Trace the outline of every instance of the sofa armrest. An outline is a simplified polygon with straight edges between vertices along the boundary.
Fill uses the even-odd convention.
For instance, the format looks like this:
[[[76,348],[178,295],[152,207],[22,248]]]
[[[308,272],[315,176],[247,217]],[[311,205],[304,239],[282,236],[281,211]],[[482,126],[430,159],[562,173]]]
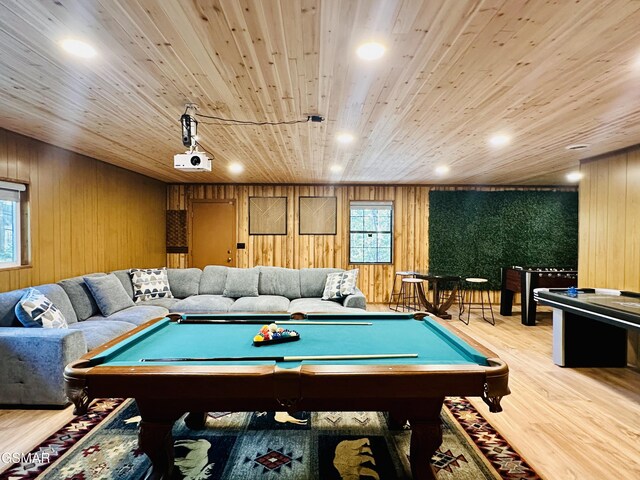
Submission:
[[[87,352],[87,346],[83,333],[79,330],[38,328],[4,327],[0,329],[0,404],[29,405],[64,405],[68,403],[65,395],[63,374],[65,366],[72,361],[76,360]]]
[[[343,305],[345,307],[355,308],[366,309],[366,298],[363,293],[363,292],[356,288],[356,293],[348,296],[344,298]]]

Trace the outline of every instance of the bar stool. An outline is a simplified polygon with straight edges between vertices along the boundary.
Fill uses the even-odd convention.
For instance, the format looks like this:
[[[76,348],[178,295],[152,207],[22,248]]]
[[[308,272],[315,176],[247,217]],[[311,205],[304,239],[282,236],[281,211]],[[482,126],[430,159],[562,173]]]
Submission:
[[[397,271],[395,273],[394,280],[388,303],[389,308],[392,310],[398,311],[398,306],[401,302],[401,296],[403,292],[402,287],[402,279],[407,278],[413,278],[416,272],[410,271]],[[396,291],[396,283],[399,276],[400,278],[400,287],[398,291]],[[395,299],[396,301],[395,308],[392,306]]]
[[[418,293],[418,289],[422,287],[424,280],[411,277],[409,278],[402,278],[401,288],[397,304],[396,305],[396,312],[398,309],[400,298],[402,299],[402,307],[403,311],[408,310],[412,310],[417,311],[423,309],[421,308],[420,299]]]
[[[459,314],[459,319],[468,325],[470,321],[470,314],[472,309],[482,310],[482,319],[495,326],[495,321],[490,298],[490,293],[488,289],[488,278],[468,277],[463,281],[461,292],[461,306]],[[472,296],[474,290],[479,291],[480,297],[480,307],[472,307]],[[488,308],[491,314],[491,319],[488,319],[485,315],[485,310],[484,293],[486,293]],[[465,322],[463,313],[466,308],[467,314],[467,318]],[[468,301],[465,306],[465,297],[468,296]]]

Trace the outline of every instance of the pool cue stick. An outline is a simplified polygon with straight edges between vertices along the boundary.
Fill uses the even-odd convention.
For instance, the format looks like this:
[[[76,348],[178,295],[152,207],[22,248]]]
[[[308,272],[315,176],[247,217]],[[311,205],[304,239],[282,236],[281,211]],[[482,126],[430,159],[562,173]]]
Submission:
[[[193,361],[198,362],[221,361],[265,361],[288,362],[314,360],[350,360],[400,358],[414,358],[418,357],[418,353],[410,353],[408,354],[377,354],[355,355],[312,355],[290,356],[262,356],[212,357],[208,358],[196,357],[191,358],[187,357],[177,358],[146,358],[140,359],[140,362],[182,362]]]
[[[369,326],[373,324],[370,322],[364,322],[352,321],[348,322],[344,321],[321,321],[289,320],[268,322],[263,320],[250,320],[246,319],[230,320],[193,319],[179,319],[176,323],[187,324],[253,324],[262,325],[270,323],[275,323],[279,325],[340,325]]]

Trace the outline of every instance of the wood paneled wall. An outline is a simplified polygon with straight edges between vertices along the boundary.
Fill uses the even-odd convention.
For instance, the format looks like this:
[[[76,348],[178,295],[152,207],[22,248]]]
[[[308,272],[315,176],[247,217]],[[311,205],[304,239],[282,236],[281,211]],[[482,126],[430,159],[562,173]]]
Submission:
[[[607,156],[583,162],[580,169],[584,176],[581,181],[579,203],[579,286],[611,288],[640,292],[640,146]],[[640,336],[630,331],[629,338],[629,362],[640,367]]]
[[[428,270],[428,187],[334,186],[309,186],[291,185],[277,186],[227,185],[169,185],[167,209],[189,209],[189,201],[193,199],[231,199],[236,200],[238,233],[236,241],[246,243],[246,249],[237,251],[236,266],[241,267],[251,267],[259,265],[271,265],[291,268],[324,267],[348,268],[349,223],[349,200],[389,200],[394,202],[394,220],[396,224],[394,239],[394,265],[358,265],[360,272],[359,286],[371,302],[382,302],[387,301],[395,270],[409,269]],[[252,196],[287,196],[287,236],[265,235],[257,236],[248,234],[248,199]],[[337,196],[337,235],[298,235],[298,202],[300,196]],[[187,267],[189,261],[188,254],[168,254],[167,265],[175,267]]]
[[[56,281],[60,279],[87,273],[133,267],[162,266],[165,261],[165,203],[166,189],[164,183],[33,139],[0,129],[0,178],[28,184],[31,248],[31,265],[11,270],[0,270],[0,291],[4,291]]]
[[[293,268],[320,267],[360,268],[359,286],[371,303],[387,302],[396,271],[407,270],[428,271],[429,240],[428,235],[429,195],[430,189],[470,189],[466,187],[395,186],[320,186],[286,185],[271,186],[257,185],[229,185],[193,184],[189,185],[168,185],[167,190],[167,210],[188,210],[190,201],[197,199],[234,199],[237,207],[237,242],[246,243],[246,249],[237,251],[236,266],[241,267],[250,267],[258,265],[269,265]],[[350,200],[377,200],[394,201],[394,214],[393,265],[348,265],[349,235],[349,204]],[[284,236],[248,236],[248,200],[249,196],[284,196],[288,198],[287,210],[288,234]],[[298,235],[298,201],[300,196],[337,196],[337,235]],[[189,267],[189,254],[167,254],[167,265],[171,267]],[[477,187],[481,190],[505,190],[501,187],[490,188]],[[494,292],[492,301],[499,302],[499,292]]]

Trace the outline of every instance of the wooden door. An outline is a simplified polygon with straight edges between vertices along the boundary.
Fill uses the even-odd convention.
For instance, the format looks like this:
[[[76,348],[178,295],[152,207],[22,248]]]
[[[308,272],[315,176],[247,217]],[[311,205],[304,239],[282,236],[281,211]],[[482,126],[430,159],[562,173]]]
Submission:
[[[235,201],[193,201],[191,207],[191,224],[192,228],[191,243],[191,267],[203,268],[207,265],[222,265],[232,267],[236,266],[236,220]]]

